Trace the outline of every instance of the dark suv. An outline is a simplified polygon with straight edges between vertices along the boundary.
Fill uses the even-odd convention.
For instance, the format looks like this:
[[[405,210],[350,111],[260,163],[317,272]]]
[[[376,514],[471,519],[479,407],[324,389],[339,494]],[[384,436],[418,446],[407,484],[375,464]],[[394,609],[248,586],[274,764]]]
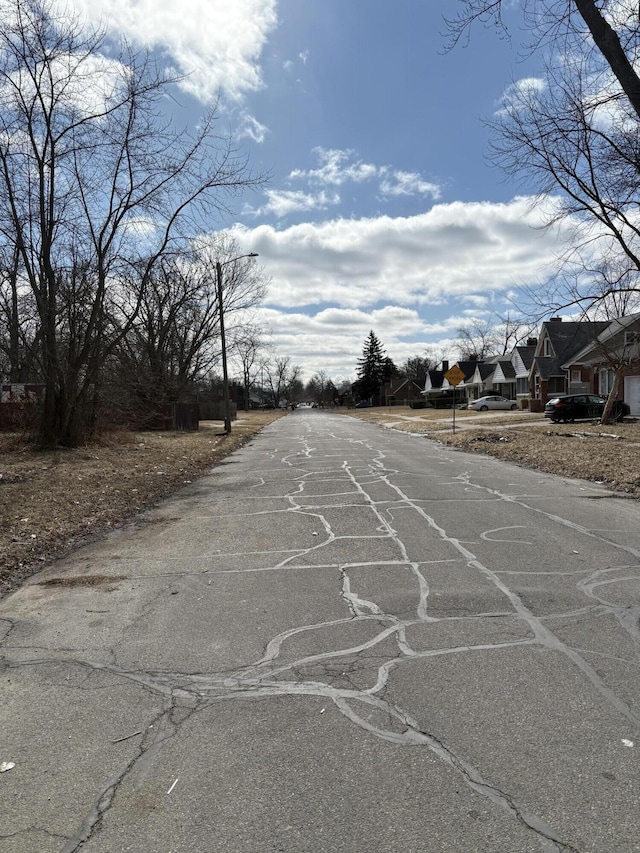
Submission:
[[[556,423],[561,422],[571,422],[582,419],[596,419],[601,418],[606,404],[606,399],[600,396],[591,394],[576,394],[574,395],[566,395],[550,399],[545,406],[544,416]],[[616,400],[613,405],[612,415],[614,421],[622,421],[624,417],[630,415],[630,407],[622,401]]]

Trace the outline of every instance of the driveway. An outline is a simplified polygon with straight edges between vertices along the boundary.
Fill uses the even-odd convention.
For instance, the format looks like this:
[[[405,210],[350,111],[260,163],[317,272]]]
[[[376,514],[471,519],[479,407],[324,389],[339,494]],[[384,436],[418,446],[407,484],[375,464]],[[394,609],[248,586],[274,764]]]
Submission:
[[[431,853],[447,851],[625,853],[640,850],[638,747],[640,716],[640,507],[595,485],[519,469],[493,459],[459,453],[428,440],[330,413],[303,409],[273,423],[249,445],[132,526],[57,563],[0,604],[1,670],[0,745],[1,853],[186,853],[369,851]]]

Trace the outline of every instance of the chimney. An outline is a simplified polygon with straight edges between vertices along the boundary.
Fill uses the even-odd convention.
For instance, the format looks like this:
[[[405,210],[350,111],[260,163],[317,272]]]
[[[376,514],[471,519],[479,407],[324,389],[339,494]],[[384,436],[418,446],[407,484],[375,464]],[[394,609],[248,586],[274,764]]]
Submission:
[[[549,322],[559,323],[562,322],[562,317],[554,317],[550,318]]]
[[[449,369],[449,361],[447,360],[442,360],[442,370],[445,374]]]
[[[538,339],[534,337],[527,339],[527,346],[537,346],[538,340]]]

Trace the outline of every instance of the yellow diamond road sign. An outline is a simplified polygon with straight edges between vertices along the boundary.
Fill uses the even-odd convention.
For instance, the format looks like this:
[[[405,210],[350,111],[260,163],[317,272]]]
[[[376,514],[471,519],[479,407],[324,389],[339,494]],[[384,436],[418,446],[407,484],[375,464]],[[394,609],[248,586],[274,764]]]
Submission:
[[[445,372],[444,376],[448,382],[451,386],[455,387],[463,381],[465,377],[465,375],[461,369],[456,365],[455,365]]]

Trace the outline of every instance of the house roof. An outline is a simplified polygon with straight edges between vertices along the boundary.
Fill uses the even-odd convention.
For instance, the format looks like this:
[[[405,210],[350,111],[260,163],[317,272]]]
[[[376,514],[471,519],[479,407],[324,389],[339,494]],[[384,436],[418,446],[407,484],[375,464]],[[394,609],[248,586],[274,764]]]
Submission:
[[[476,369],[480,363],[476,360],[470,360],[466,361],[457,361],[457,367],[465,374],[465,382],[472,378],[474,373]]]
[[[484,383],[490,375],[491,376],[496,368],[496,364],[490,364],[482,362],[476,362],[476,368],[472,377],[464,381],[464,384],[468,386],[485,384]]]
[[[419,392],[422,391],[420,387],[414,380],[403,377],[395,377],[388,385],[388,390],[390,394],[395,394],[406,385],[408,391],[413,385],[413,389]]]
[[[529,370],[532,366],[535,353],[536,349],[535,345],[531,346],[527,345],[528,346],[519,346],[515,348],[526,369]]]
[[[558,358],[538,356],[534,360],[533,365],[537,370],[542,380],[547,380],[552,376],[565,375],[565,374],[561,367]]]
[[[424,392],[434,389],[438,390],[441,389],[446,380],[444,378],[444,371],[440,370],[428,370],[426,376],[426,380]]]
[[[585,344],[578,352],[572,353],[571,357],[565,360],[565,367],[569,367],[571,362],[580,361],[584,359],[592,358],[600,347],[602,352],[611,346],[615,350],[616,342],[615,340],[618,336],[618,347],[622,335],[631,328],[636,327],[640,327],[640,313],[636,313],[609,321],[605,325],[605,329],[598,334],[596,338],[589,339]]]
[[[541,344],[545,334],[550,342],[555,356],[561,364],[570,359],[573,354],[577,353],[587,344],[593,341],[608,326],[610,321],[547,321],[543,324],[543,329],[536,352],[541,352]]]
[[[510,360],[502,360],[497,364],[503,376],[505,381],[515,380],[516,376],[516,372],[514,366]]]
[[[484,381],[489,377],[495,372],[497,365],[494,363],[480,363],[477,365],[480,377]]]

